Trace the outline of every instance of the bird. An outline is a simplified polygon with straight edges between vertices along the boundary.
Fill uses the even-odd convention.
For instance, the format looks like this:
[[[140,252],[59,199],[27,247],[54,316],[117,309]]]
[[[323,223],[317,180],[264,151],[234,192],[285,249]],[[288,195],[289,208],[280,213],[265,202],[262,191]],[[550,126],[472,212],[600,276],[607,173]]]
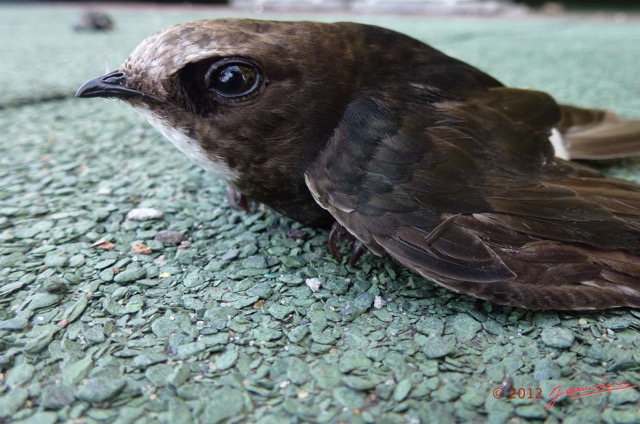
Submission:
[[[117,70],[86,82],[75,94],[79,97],[119,98],[130,105],[196,164],[227,182],[236,205],[250,198],[308,226],[333,228],[332,234],[351,236],[357,245],[377,255],[388,256],[439,285],[453,291],[500,304],[535,310],[581,310],[640,307],[640,185],[611,177],[572,159],[625,157],[640,152],[640,121],[620,117],[612,112],[560,104],[545,92],[508,87],[483,71],[404,34],[377,26],[347,22],[331,23],[234,19],[215,19],[181,23],[161,30],[143,41]]]

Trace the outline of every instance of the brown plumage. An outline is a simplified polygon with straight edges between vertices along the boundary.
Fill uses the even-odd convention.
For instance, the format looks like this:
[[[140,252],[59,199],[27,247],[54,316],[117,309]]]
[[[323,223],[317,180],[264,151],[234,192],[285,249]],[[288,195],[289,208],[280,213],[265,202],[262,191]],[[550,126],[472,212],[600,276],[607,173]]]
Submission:
[[[224,178],[236,190],[308,225],[325,225],[335,220],[376,254],[388,254],[424,276],[452,290],[496,302],[533,309],[587,309],[640,306],[640,185],[611,178],[584,166],[556,158],[549,137],[554,127],[565,136],[569,157],[615,157],[639,152],[640,128],[637,122],[616,117],[610,113],[559,105],[546,93],[504,87],[495,79],[412,38],[378,27],[349,23],[276,22],[244,20],[215,20],[186,23],[163,30],[144,41],[117,71],[86,83],[78,92],[79,97],[119,97],[129,102],[193,161]]]
[[[582,159],[595,160],[623,158],[640,154],[640,121],[623,118],[608,110],[585,109],[564,105],[560,105],[562,117],[557,127],[563,136],[563,142],[570,159]]]

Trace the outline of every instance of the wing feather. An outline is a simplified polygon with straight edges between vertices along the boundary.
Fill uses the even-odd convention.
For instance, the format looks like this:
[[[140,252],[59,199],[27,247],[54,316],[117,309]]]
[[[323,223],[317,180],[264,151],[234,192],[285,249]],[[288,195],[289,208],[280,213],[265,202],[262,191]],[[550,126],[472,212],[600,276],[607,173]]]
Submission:
[[[368,99],[356,100],[348,108],[334,136],[314,167],[307,172],[306,181],[317,202],[331,213],[339,223],[377,254],[386,253],[423,275],[453,290],[497,302],[536,309],[582,309],[640,305],[640,187],[631,183],[606,177],[594,170],[554,158],[547,136],[558,115],[558,108],[550,97],[533,92],[518,100],[512,91],[492,88],[491,93],[461,101],[443,100],[420,106],[419,112],[407,114],[407,108],[398,108]],[[527,101],[540,108],[537,116],[526,116]]]

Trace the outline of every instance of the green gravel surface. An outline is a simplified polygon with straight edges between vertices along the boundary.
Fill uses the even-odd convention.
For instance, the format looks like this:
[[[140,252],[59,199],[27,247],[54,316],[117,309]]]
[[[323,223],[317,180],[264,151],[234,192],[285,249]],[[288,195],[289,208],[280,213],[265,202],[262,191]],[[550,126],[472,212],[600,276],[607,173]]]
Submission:
[[[629,310],[569,313],[539,313],[495,305],[442,290],[390,260],[366,255],[357,269],[335,261],[326,252],[327,233],[303,227],[260,206],[249,215],[228,208],[224,185],[194,166],[122,102],[73,99],[73,92],[83,81],[117,67],[138,42],[157,29],[183,20],[232,15],[221,9],[193,11],[113,9],[117,29],[110,33],[76,33],[71,30],[80,8],[0,7],[0,315],[0,421],[35,423],[74,422],[81,423],[350,422],[385,423],[452,422],[639,423],[640,395],[637,388],[575,399],[562,396],[550,410],[544,409],[554,388],[588,387],[600,382],[640,384],[640,312]],[[329,15],[307,16],[285,15],[289,19],[354,20],[387,26],[413,35],[486,70],[508,84],[546,89],[563,101],[611,108],[628,116],[640,118],[640,23],[637,19],[531,18],[520,20]],[[606,172],[640,181],[640,160],[611,163]],[[506,378],[527,395],[508,399],[493,397]],[[160,211],[155,218],[135,216],[139,207]]]

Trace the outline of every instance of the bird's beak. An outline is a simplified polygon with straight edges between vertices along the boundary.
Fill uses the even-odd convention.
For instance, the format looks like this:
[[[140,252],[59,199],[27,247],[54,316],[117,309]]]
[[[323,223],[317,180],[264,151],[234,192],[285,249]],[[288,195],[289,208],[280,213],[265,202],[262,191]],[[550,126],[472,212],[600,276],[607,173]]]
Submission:
[[[88,98],[91,97],[116,98],[128,100],[133,99],[150,98],[151,97],[139,91],[126,87],[126,76],[124,72],[119,71],[115,71],[105,75],[88,81],[81,86],[76,93],[76,97]]]

